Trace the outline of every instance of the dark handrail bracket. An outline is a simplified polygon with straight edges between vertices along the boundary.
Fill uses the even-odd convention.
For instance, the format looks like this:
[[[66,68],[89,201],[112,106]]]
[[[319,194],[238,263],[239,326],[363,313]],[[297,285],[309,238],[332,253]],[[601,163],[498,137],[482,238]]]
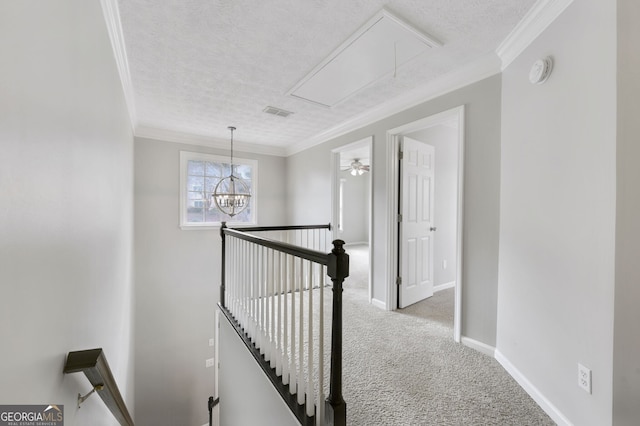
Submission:
[[[93,390],[83,397],[79,395],[78,405],[81,403],[95,391],[102,399],[119,423],[124,426],[134,426],[134,422],[129,413],[123,398],[122,397],[102,349],[97,347],[97,349],[69,352],[63,371],[65,374],[79,372],[83,372],[86,376],[93,387]]]
[[[208,402],[209,422],[209,426],[213,426],[213,410],[215,406],[219,404],[219,398],[215,398],[215,400],[213,396],[208,397]]]
[[[87,399],[94,393],[97,391],[103,390],[104,386],[105,385],[100,384],[93,387],[93,389],[85,395],[84,396],[79,393],[78,394],[78,402],[77,409],[81,408],[81,404]]]

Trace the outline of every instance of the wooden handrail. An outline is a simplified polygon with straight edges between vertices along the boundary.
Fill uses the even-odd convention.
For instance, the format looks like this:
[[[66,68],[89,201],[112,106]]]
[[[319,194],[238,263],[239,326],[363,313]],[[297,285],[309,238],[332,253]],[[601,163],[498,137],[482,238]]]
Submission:
[[[237,229],[228,228],[226,222],[222,221],[220,229],[222,255],[221,260],[220,302],[224,305],[226,284],[225,285],[226,267],[226,236],[228,235],[282,252],[327,266],[328,264],[328,258],[326,253],[321,252],[304,248],[294,245],[265,238],[245,233],[248,232],[282,230],[313,229],[331,229],[331,224],[323,225],[274,226],[272,227],[256,227]]]
[[[71,373],[80,372],[84,373],[95,390],[102,399],[107,407],[122,426],[135,426],[119,390],[103,351],[100,347],[96,349],[69,352],[66,361],[63,372],[66,374]],[[80,394],[78,395],[79,403],[83,400]]]
[[[247,241],[281,252],[300,258],[324,265],[326,266],[328,262],[327,254],[322,252],[301,247],[291,244],[274,240],[245,233],[244,230],[239,230],[228,228],[221,228],[221,231],[226,235],[232,236],[239,239]]]
[[[331,230],[331,224],[324,224],[322,225],[303,225],[281,226],[253,227],[238,227],[234,229],[236,229],[245,232],[255,232],[272,231],[295,230],[305,230],[324,229]]]

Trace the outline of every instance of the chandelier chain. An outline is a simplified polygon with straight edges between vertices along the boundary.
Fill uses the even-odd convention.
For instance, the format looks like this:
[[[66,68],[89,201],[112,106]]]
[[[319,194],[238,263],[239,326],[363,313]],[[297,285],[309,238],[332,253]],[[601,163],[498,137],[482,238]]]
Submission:
[[[233,177],[234,173],[233,154],[233,133],[236,129],[236,127],[232,126],[228,126],[228,130],[229,129],[231,133],[230,142],[230,160],[231,174]]]

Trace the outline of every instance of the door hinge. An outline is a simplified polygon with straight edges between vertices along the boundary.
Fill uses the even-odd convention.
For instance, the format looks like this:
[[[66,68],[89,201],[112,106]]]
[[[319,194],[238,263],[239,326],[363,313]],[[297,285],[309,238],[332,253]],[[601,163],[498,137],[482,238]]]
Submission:
[[[402,283],[402,279],[399,275],[396,279],[396,285],[400,286]]]
[[[398,159],[401,160],[403,160],[403,152],[404,151],[400,150],[398,155]]]
[[[397,222],[402,222],[402,214],[398,214],[397,217]]]

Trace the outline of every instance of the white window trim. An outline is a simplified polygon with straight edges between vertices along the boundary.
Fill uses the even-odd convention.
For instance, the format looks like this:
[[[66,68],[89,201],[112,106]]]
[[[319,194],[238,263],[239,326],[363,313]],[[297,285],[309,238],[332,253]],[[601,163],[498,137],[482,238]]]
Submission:
[[[217,155],[186,151],[180,151],[180,180],[179,227],[184,230],[219,229],[222,222],[210,222],[190,223],[186,222],[187,217],[186,213],[187,197],[187,165],[189,160],[202,161],[206,161],[222,163],[229,163],[229,157]],[[250,222],[234,222],[231,220],[227,221],[227,226],[252,225],[257,225],[258,193],[258,161],[250,159],[240,158],[234,156],[234,165],[248,165],[252,167],[252,187],[251,189],[252,217]]]

